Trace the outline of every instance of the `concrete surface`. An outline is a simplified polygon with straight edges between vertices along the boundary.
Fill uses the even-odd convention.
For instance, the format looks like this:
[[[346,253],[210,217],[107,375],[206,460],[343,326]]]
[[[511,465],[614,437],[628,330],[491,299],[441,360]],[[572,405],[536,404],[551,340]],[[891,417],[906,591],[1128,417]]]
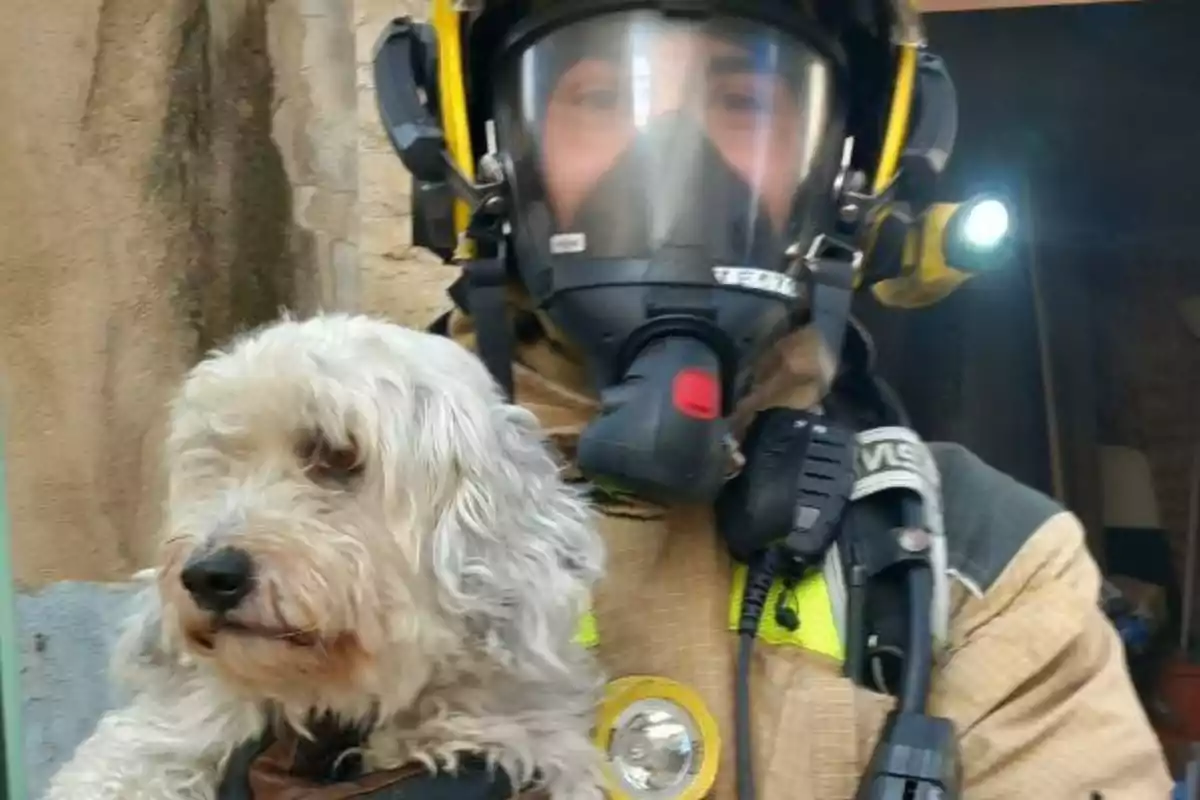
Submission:
[[[91,732],[101,714],[121,700],[107,681],[107,664],[116,629],[134,592],[132,585],[61,582],[35,593],[22,595],[17,600],[19,652],[23,690],[22,707],[24,731],[26,779],[30,800],[40,797],[53,773],[68,759],[77,745]]]

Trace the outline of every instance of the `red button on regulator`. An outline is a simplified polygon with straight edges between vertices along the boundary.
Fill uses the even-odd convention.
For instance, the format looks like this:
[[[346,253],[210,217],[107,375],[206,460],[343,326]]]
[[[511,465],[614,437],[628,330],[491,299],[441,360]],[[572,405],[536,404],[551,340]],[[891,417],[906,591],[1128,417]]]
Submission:
[[[720,387],[716,378],[712,373],[698,369],[685,369],[677,373],[672,383],[672,399],[676,409],[686,416],[707,421],[715,420],[720,412]]]

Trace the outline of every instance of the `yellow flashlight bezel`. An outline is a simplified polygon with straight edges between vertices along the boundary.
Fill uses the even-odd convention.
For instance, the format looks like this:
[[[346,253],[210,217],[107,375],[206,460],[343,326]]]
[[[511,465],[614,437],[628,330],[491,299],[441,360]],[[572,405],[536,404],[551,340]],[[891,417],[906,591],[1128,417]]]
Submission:
[[[691,782],[671,800],[702,800],[711,792],[717,776],[721,749],[721,735],[715,719],[698,693],[684,684],[658,676],[631,676],[614,680],[607,685],[604,698],[598,710],[594,739],[595,744],[607,757],[616,732],[616,724],[622,714],[638,702],[656,700],[671,702],[689,715],[696,728],[701,749],[700,758]],[[610,800],[639,800],[623,789],[606,759],[606,775]]]

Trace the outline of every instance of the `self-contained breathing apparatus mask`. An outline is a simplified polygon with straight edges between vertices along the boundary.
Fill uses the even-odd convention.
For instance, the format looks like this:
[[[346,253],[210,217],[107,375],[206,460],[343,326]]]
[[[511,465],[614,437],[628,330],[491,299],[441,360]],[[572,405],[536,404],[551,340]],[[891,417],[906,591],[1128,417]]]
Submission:
[[[497,139],[509,163],[515,270],[537,307],[582,357],[601,402],[601,411],[580,436],[576,457],[581,472],[602,484],[658,502],[711,502],[731,472],[729,414],[748,388],[750,369],[769,346],[807,320],[807,289],[802,279],[803,257],[832,208],[828,194],[840,167],[841,125],[834,56],[766,24],[739,18],[698,19],[666,16],[655,10],[632,10],[582,18],[515,42],[498,69],[494,106]]]

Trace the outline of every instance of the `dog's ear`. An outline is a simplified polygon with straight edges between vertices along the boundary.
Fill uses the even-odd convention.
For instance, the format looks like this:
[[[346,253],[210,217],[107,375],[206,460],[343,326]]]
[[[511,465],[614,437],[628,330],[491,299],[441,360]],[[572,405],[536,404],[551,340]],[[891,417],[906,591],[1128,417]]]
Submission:
[[[604,551],[591,511],[582,495],[564,483],[534,414],[519,406],[495,403],[489,408],[487,426],[473,425],[453,446],[457,469],[448,504],[433,538],[433,565],[448,610],[466,620],[473,634],[491,655],[513,670],[563,670],[561,655],[577,629],[591,587],[603,569]]]

